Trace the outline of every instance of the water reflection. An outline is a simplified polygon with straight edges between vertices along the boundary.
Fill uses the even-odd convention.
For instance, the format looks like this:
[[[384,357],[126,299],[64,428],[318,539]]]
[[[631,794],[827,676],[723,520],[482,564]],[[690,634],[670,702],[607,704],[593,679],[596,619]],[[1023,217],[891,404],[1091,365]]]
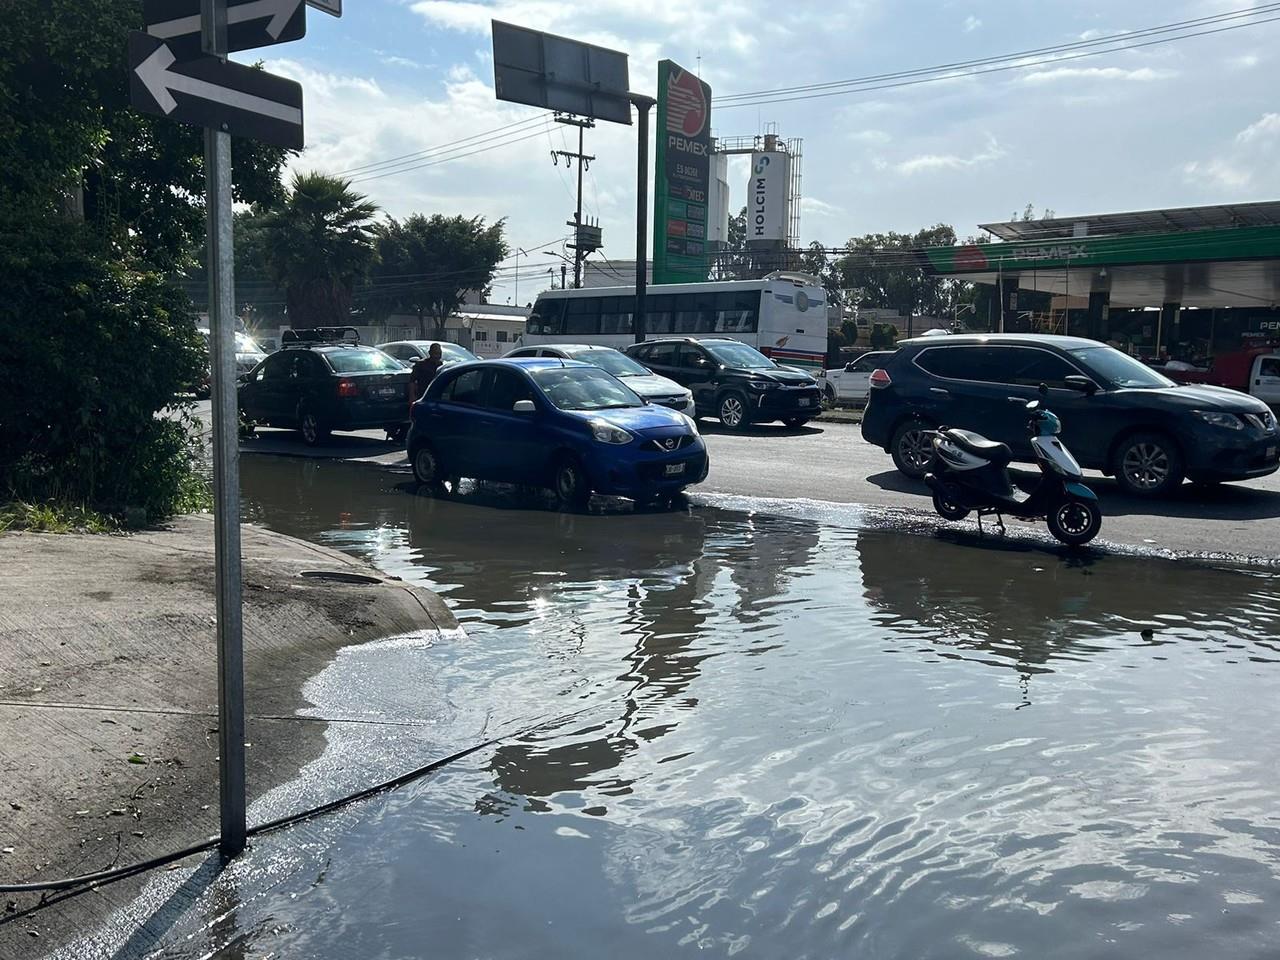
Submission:
[[[1159,560],[1072,559],[985,547],[979,542],[954,543],[942,538],[906,537],[885,531],[865,530],[855,537],[866,601],[883,615],[877,619],[898,634],[922,639],[938,656],[962,658],[999,666],[1011,666],[1028,675],[1052,671],[1054,661],[1079,660],[1106,651],[1117,636],[1137,645],[1156,647],[1177,642],[1193,643],[1221,655],[1261,662],[1280,660],[1280,623],[1276,608],[1277,578],[1197,566],[1185,576],[1171,577],[1173,565]]]

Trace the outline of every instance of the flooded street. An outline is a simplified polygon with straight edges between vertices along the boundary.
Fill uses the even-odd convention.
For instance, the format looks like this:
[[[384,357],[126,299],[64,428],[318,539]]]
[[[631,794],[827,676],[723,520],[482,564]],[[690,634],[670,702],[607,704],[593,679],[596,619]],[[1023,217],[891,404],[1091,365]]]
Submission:
[[[1019,544],[917,535],[867,525],[857,510],[774,515],[698,496],[684,512],[571,515],[535,508],[485,489],[449,501],[416,495],[398,474],[336,464],[248,456],[242,466],[248,519],[367,559],[385,571],[441,593],[466,634],[349,648],[308,685],[316,713],[412,724],[329,728],[327,753],[274,802],[291,806],[330,798],[494,736],[525,731],[409,786],[255,842],[250,855],[223,874],[161,877],[144,914],[168,957],[692,957],[1266,957],[1280,941],[1280,729],[1280,582],[1274,575],[1096,554],[1074,559]]]

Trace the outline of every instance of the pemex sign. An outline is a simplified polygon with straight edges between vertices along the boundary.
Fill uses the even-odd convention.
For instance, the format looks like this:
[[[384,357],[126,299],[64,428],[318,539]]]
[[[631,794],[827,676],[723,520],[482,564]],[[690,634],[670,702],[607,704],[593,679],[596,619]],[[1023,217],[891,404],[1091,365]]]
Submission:
[[[707,236],[707,217],[711,164],[710,110],[712,89],[696,76],[668,59],[658,63],[657,138],[654,212],[653,283],[701,282],[707,279],[709,268]]]

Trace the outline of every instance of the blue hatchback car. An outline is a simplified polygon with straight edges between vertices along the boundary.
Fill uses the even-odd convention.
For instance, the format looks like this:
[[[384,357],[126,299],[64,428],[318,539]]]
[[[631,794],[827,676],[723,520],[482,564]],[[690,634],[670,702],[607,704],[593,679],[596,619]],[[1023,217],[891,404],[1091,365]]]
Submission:
[[[415,477],[422,484],[437,485],[463,477],[551,488],[563,504],[582,506],[593,492],[631,497],[642,502],[672,495],[707,477],[708,453],[693,421],[682,413],[646,402],[622,382],[595,365],[554,358],[519,358],[459,364],[442,370],[413,408],[407,448]]]

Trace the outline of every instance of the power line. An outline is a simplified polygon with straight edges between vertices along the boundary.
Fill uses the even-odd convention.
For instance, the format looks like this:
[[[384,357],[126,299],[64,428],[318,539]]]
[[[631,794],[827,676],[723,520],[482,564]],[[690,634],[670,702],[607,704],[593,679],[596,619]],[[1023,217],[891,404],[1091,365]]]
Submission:
[[[439,144],[417,151],[377,161],[373,161],[337,172],[334,176],[348,176],[353,174],[370,172],[375,168],[391,166],[424,158],[471,144],[471,142],[488,138],[496,134],[522,127],[528,128],[532,124],[545,122],[545,118],[539,115],[534,116],[460,139]]]
[[[1280,4],[1272,3],[1249,9],[1181,23],[1143,29],[1111,37],[1041,48],[1034,50],[893,73],[765,91],[758,91],[714,98],[712,103],[722,109],[800,101],[904,87],[1066,62],[1258,26],[1280,20],[1278,16],[1233,24],[1228,21],[1257,17],[1260,13],[1280,13]],[[1192,27],[1226,22],[1227,26],[1191,31]],[[1108,49],[1093,49],[1075,53],[1069,52],[1090,45],[1104,45]],[[987,64],[1004,64],[986,69],[970,69]],[[1135,43],[1131,41],[1151,36],[1158,38]],[[1062,56],[1045,56],[1050,53],[1068,53]],[[1168,32],[1178,32],[1173,36],[1157,36]]]
[[[352,182],[367,182],[414,171],[420,169],[476,155],[491,150],[540,137],[544,134],[545,130],[541,128],[526,135],[505,140],[465,152],[403,167],[385,172],[380,172],[367,176],[353,178]]]

